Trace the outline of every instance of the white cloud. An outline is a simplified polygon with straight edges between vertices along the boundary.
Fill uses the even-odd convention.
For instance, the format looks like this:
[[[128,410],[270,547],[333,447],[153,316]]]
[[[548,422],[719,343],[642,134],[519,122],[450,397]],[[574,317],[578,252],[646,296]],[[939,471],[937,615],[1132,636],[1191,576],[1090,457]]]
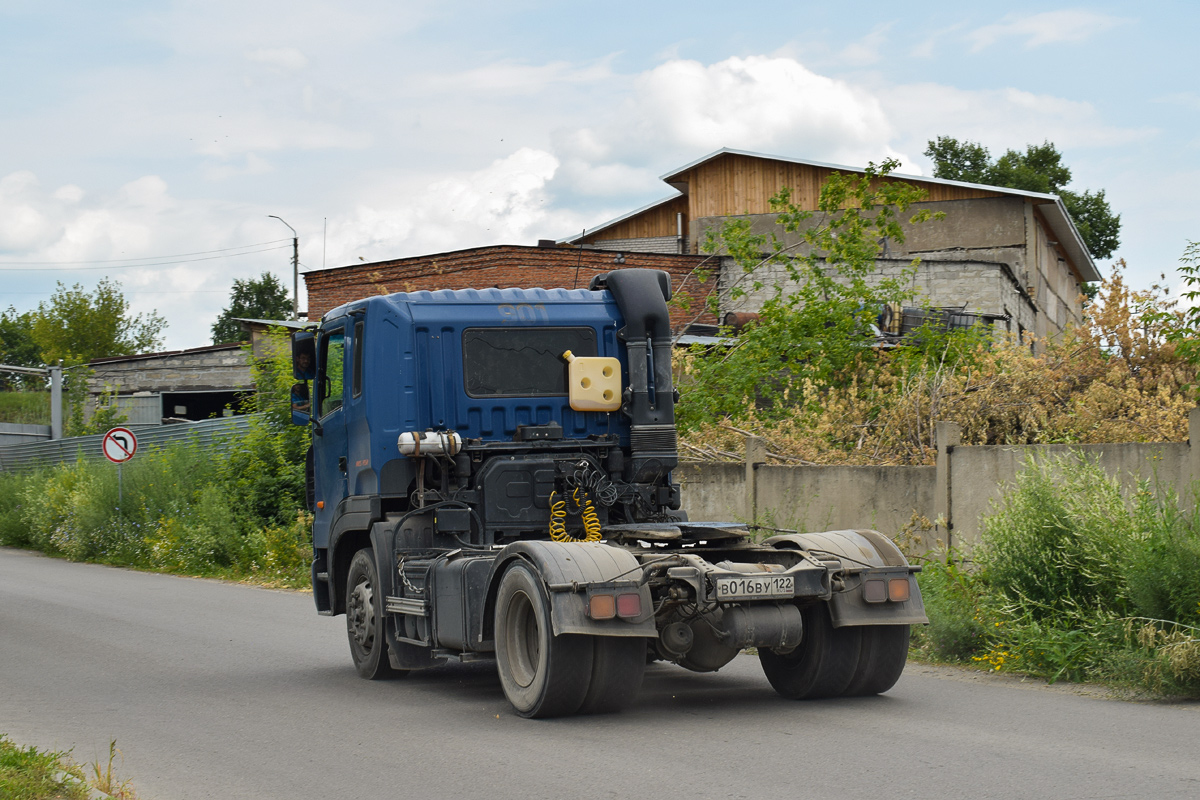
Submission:
[[[755,56],[732,58],[710,65],[688,60],[669,61],[635,78],[632,96],[610,113],[606,124],[559,133],[555,138],[556,152],[568,162],[591,162],[592,170],[573,169],[582,179],[603,165],[639,166],[648,162],[661,166],[663,153],[680,153],[680,164],[722,147],[789,155],[855,165],[901,155],[891,148],[892,126],[878,99],[846,82],[815,74],[793,58]]]
[[[437,180],[424,185],[392,186],[390,196],[377,196],[372,203],[359,206],[349,217],[330,219],[328,253],[330,265],[396,258],[490,244],[532,244],[539,238],[547,238],[561,229],[574,229],[576,221],[573,215],[551,212],[546,187],[559,168],[559,160],[548,152],[531,148],[522,148],[482,169]]]
[[[978,52],[1005,38],[1013,37],[1024,39],[1024,46],[1028,49],[1045,45],[1066,42],[1080,42],[1126,22],[1123,18],[1094,12],[1084,9],[1064,9],[1025,16],[1007,15],[1001,22],[980,27],[969,33],[967,37],[972,43],[972,52]]]
[[[1170,94],[1155,98],[1150,102],[1160,103],[1179,106],[1193,110],[1200,110],[1200,94],[1194,91],[1187,91]]]
[[[251,61],[264,64],[288,71],[298,71],[308,66],[308,59],[299,49],[292,47],[284,47],[282,48],[262,48],[250,51],[246,54],[246,58]]]
[[[943,135],[980,142],[994,151],[1050,140],[1060,147],[1125,145],[1152,137],[1156,131],[1146,127],[1123,127],[1106,120],[1092,104],[1046,94],[1037,94],[1012,88],[969,91],[941,84],[923,83],[892,87],[880,92],[881,102],[899,131],[904,131],[897,146],[924,150],[926,140]]]
[[[839,57],[842,62],[855,66],[864,66],[877,63],[882,57],[881,50],[887,42],[887,33],[894,24],[889,22],[877,25],[865,36],[847,46],[840,51]]]
[[[497,93],[509,95],[532,95],[540,93],[555,85],[571,85],[575,86],[598,83],[613,78],[611,56],[578,66],[569,62],[557,61],[541,64],[529,64],[510,59],[492,62],[483,66],[455,73],[426,75],[414,83],[426,93],[459,92],[480,93]]]
[[[208,343],[210,325],[226,302],[233,279],[257,275],[267,269],[291,281],[287,264],[291,247],[237,256],[218,251],[194,256],[166,256],[188,252],[213,251],[281,238],[275,221],[266,218],[264,211],[245,205],[201,199],[182,200],[173,196],[166,181],[154,174],[135,179],[106,194],[68,185],[53,191],[43,191],[35,174],[21,171],[0,179],[0,262],[7,301],[28,310],[49,297],[58,281],[69,286],[79,282],[89,291],[104,277],[120,282],[133,315],[157,310],[169,320],[167,347],[191,347]]]
[[[36,175],[28,171],[19,171],[0,178],[0,253],[23,253],[48,244],[57,235],[59,228],[46,213],[45,199],[39,196],[39,185]]]

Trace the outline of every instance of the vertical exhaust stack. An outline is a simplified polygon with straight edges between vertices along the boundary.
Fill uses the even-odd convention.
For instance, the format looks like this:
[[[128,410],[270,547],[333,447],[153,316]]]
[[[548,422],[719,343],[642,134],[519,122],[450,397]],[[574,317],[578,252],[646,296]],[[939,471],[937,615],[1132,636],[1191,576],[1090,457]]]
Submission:
[[[678,463],[677,435],[674,416],[674,395],[672,379],[670,319],[666,303],[671,297],[670,276],[664,271],[632,268],[606,273],[593,279],[590,289],[606,289],[611,292],[624,318],[625,325],[617,334],[626,344],[630,375],[630,401],[626,409],[631,418],[631,452],[628,479],[637,482],[649,482],[673,469]]]

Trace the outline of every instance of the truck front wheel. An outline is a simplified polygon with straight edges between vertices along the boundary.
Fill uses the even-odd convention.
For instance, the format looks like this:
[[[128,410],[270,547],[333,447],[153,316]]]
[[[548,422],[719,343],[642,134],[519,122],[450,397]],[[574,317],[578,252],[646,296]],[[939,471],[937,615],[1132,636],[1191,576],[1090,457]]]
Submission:
[[[495,647],[499,675],[505,695],[521,717],[538,718],[568,715],[579,711],[587,695],[592,673],[593,644],[589,637],[581,635],[552,635],[549,602],[542,581],[531,566],[518,560],[503,573],[498,591],[495,615]]]
[[[387,645],[383,625],[382,600],[377,572],[372,549],[366,548],[356,552],[350,564],[346,586],[346,614],[347,630],[351,653],[356,670],[361,677],[371,680],[383,679],[403,674],[392,667],[387,652]]]

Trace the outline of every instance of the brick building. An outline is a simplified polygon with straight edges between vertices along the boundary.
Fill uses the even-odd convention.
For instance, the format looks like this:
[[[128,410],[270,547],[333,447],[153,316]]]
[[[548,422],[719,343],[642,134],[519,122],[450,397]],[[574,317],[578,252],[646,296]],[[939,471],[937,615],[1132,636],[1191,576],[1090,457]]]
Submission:
[[[304,278],[308,296],[308,318],[314,321],[338,305],[371,295],[423,290],[474,288],[586,288],[594,275],[622,268],[647,268],[663,270],[671,274],[673,288],[692,299],[691,310],[672,307],[672,325],[678,330],[690,322],[715,323],[711,317],[699,314],[705,294],[715,287],[715,281],[701,285],[691,274],[696,267],[710,260],[702,256],[559,247],[548,241],[544,246],[495,245],[394,260],[350,265],[306,272]]]

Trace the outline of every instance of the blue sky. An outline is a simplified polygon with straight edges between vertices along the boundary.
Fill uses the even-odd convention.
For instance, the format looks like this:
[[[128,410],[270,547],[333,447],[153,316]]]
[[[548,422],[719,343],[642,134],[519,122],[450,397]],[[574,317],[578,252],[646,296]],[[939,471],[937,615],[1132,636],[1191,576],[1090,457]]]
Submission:
[[[1123,222],[1121,256],[1136,287],[1173,273],[1187,240],[1200,239],[1193,189],[1200,181],[1200,95],[1195,88],[1197,7],[1189,3],[965,4],[960,2],[819,4],[464,2],[353,2],[72,2],[0,0],[0,305],[25,310],[48,298],[58,280],[91,288],[104,275],[121,281],[134,311],[157,310],[168,319],[167,347],[203,346],[234,280],[273,271],[290,284],[290,231],[267,214],[280,215],[300,232],[302,265],[318,268],[474,246],[565,237],[671,193],[658,176],[722,147],[859,166],[896,155],[908,173],[930,174],[925,142],[941,134],[980,141],[996,153],[1049,139],[1063,151],[1077,189],[1104,189]]]

